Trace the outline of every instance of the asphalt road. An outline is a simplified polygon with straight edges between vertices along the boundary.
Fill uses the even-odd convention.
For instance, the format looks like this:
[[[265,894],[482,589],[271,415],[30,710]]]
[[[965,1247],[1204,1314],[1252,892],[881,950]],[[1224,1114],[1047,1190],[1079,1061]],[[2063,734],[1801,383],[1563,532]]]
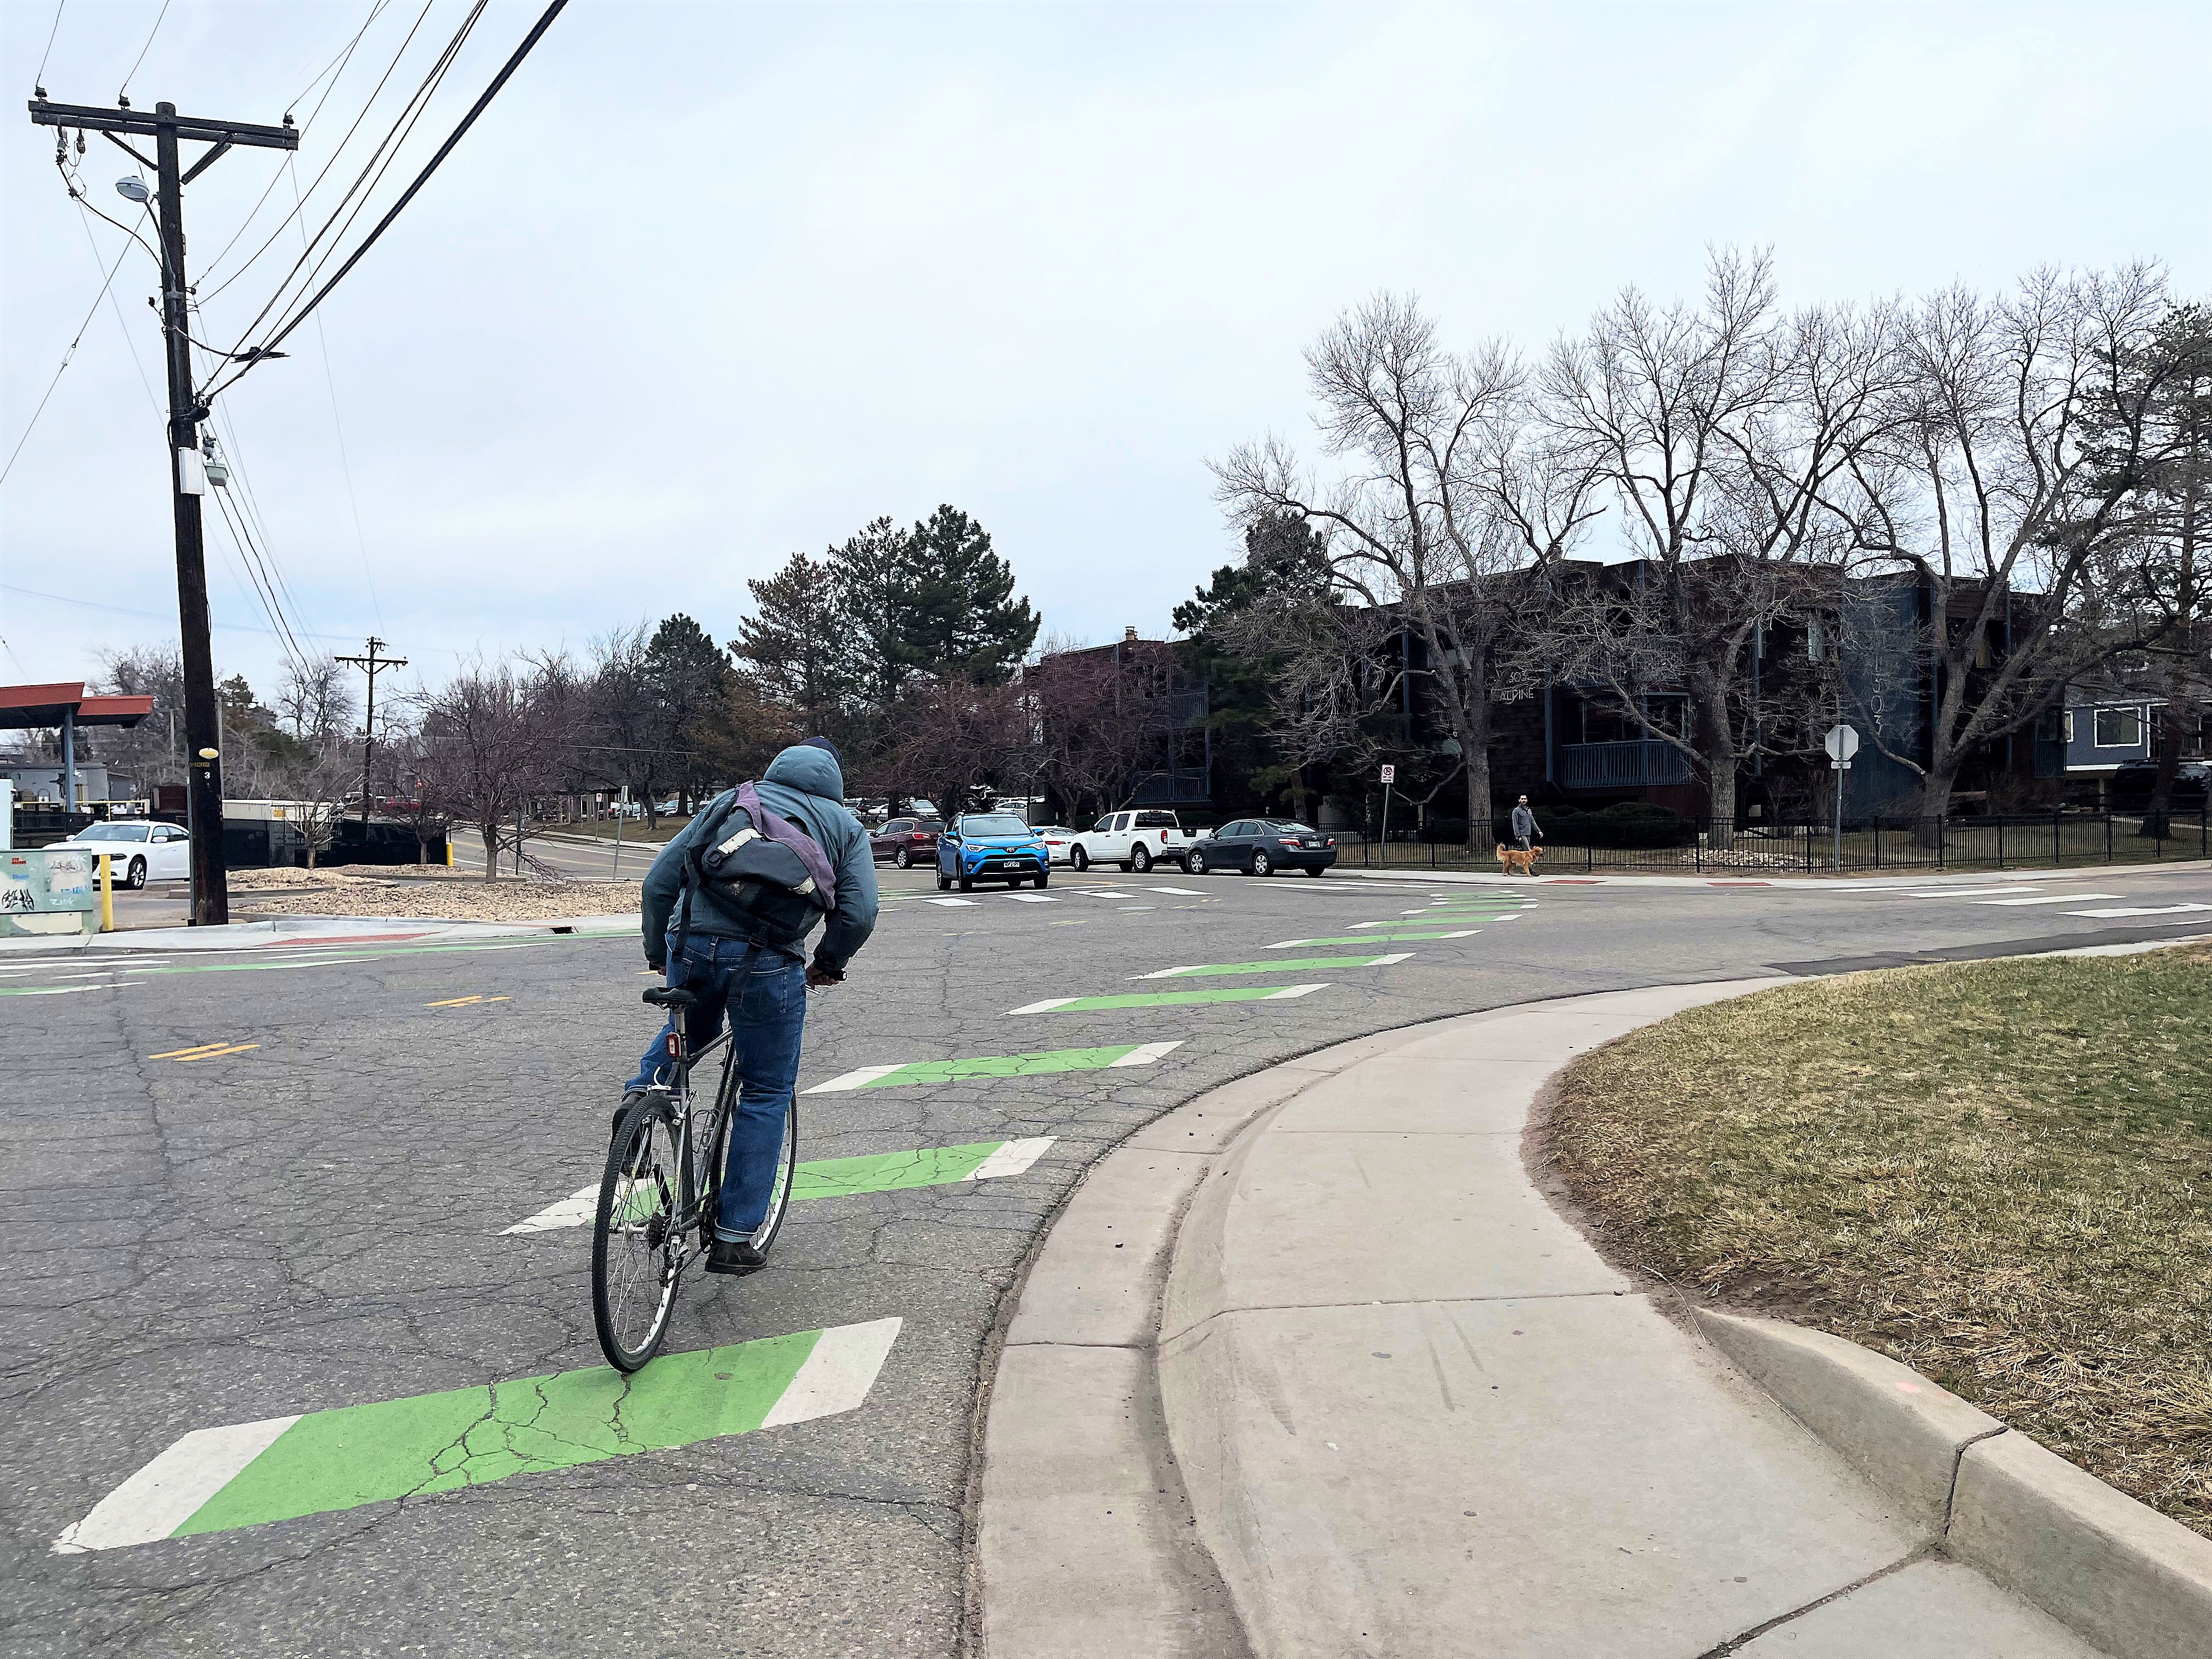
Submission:
[[[1056,874],[1049,891],[941,901],[927,875],[886,872],[884,923],[845,985],[813,998],[801,1085],[908,1062],[1174,1043],[1150,1061],[1024,1075],[912,1074],[800,1099],[805,1159],[910,1154],[829,1171],[830,1194],[795,1206],[768,1272],[687,1282],[666,1354],[625,1395],[601,1367],[591,1327],[588,1224],[506,1232],[598,1181],[611,1104],[653,1030],[635,940],[622,937],[110,957],[0,955],[8,1038],[0,1232],[7,1324],[0,1524],[0,1654],[271,1655],[950,1655],[959,1644],[971,1415],[988,1332],[1036,1230],[1090,1161],[1138,1125],[1225,1079],[1354,1035],[1515,1001],[1641,985],[2212,931],[2212,873],[2095,870],[2043,880],[1950,878],[1929,897],[1891,889],[1532,884],[1512,890],[1355,879]],[[900,1322],[857,1410],[808,1417],[823,1373],[793,1374],[807,1341],[735,1345]],[[1061,998],[1282,990],[1296,996],[1012,1012]],[[112,1503],[102,1503],[185,1436],[313,1413],[269,1458],[245,1467],[275,1431],[197,1436]],[[1138,979],[1176,965],[1261,970]]]

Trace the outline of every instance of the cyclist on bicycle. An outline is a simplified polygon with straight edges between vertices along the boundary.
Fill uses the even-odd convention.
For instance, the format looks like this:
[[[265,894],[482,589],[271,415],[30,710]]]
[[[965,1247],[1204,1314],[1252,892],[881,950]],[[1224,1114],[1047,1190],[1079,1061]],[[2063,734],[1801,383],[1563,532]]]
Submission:
[[[702,808],[657,858],[643,884],[642,944],[649,966],[665,970],[666,984],[691,990],[697,999],[685,1014],[687,1039],[695,1048],[714,1039],[728,1013],[739,1084],[708,1272],[736,1273],[764,1261],[752,1238],[766,1213],[781,1151],[782,1130],[799,1069],[806,990],[836,984],[874,927],[879,905],[871,844],[864,828],[844,805],[841,757],[828,738],[817,737],[779,753],[757,787],[761,803],[803,828],[822,848],[835,871],[836,902],[809,963],[793,950],[766,944],[749,932],[746,920],[720,906],[710,886],[694,889],[681,949],[676,947],[677,905],[686,878],[686,853],[705,828],[720,817],[726,797]],[[673,1018],[645,1053],[624,1093],[623,1109],[653,1084],[665,1080]]]

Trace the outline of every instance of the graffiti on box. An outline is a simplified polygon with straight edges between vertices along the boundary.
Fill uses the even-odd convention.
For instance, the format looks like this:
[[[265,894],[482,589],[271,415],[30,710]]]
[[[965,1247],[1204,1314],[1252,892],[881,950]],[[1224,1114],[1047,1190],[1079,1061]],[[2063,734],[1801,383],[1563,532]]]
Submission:
[[[98,896],[93,855],[81,852],[30,849],[0,852],[0,917],[9,918],[88,915],[98,909]]]

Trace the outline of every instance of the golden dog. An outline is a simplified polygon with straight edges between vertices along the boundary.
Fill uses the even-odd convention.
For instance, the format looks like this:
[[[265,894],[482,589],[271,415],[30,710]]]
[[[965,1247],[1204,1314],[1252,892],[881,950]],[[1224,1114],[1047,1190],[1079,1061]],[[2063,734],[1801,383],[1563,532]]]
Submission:
[[[1497,855],[1500,862],[1502,873],[1534,876],[1535,862],[1541,856],[1542,848],[1539,846],[1525,850],[1508,848],[1500,842],[1497,848]]]

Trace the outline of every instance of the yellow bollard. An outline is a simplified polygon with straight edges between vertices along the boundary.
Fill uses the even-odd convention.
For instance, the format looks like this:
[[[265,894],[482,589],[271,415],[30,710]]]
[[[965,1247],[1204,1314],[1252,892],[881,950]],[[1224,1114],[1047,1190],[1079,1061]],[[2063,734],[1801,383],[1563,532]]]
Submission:
[[[446,843],[446,865],[449,869],[454,867],[453,848],[449,831]]]
[[[103,853],[97,855],[97,862],[100,896],[100,933],[114,932],[112,863],[110,854]]]

